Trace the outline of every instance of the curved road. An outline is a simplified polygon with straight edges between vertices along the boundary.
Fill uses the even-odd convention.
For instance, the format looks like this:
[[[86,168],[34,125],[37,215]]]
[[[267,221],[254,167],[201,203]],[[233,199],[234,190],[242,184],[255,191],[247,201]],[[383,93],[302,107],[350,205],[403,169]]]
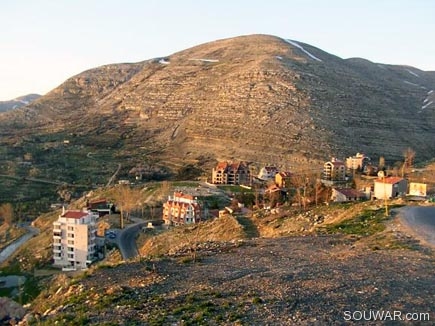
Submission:
[[[398,211],[400,220],[404,226],[408,228],[416,237],[431,246],[435,246],[435,206],[408,206],[398,209]]]
[[[0,253],[0,263],[4,262],[7,258],[11,255],[22,245],[28,240],[39,233],[39,229],[30,226],[26,226],[23,228],[26,228],[28,232],[20,237],[3,249]]]
[[[130,259],[135,257],[139,255],[136,243],[136,236],[143,226],[145,226],[150,220],[133,219],[137,222],[136,223],[128,226],[124,229],[119,231],[118,236],[116,243],[117,243],[122,256],[124,260]]]

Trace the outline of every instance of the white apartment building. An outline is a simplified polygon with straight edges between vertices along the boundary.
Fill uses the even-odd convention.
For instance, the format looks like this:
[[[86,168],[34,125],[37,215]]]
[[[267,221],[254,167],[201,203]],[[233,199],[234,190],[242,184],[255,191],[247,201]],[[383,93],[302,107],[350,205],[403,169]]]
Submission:
[[[91,264],[94,259],[96,250],[96,220],[99,214],[89,211],[71,210],[63,211],[57,221],[53,222],[53,250],[54,266],[60,267],[73,270],[82,269],[86,269]]]

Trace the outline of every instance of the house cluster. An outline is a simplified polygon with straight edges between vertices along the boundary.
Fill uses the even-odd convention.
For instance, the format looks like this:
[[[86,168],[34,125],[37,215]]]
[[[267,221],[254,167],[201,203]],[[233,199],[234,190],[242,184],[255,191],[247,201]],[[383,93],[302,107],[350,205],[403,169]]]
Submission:
[[[243,161],[234,163],[224,162],[219,162],[212,171],[212,178],[211,183],[219,185],[219,184],[240,185],[250,185],[255,180],[266,182],[274,179],[278,187],[285,188],[290,185],[291,172],[285,171],[281,171],[275,166],[270,165],[262,167],[257,175],[252,175],[248,163]]]
[[[333,157],[330,161],[324,163],[322,177],[322,183],[332,188],[331,201],[340,202],[354,201],[364,199],[391,199],[406,195],[419,196],[426,196],[426,185],[421,183],[412,183],[408,184],[408,180],[404,178],[393,176],[387,176],[384,171],[378,169],[378,167],[372,164],[370,158],[358,152],[355,156],[348,157],[344,162]],[[368,176],[375,176],[372,185],[362,190],[346,187],[356,170]]]
[[[365,199],[387,199],[399,197],[407,194],[417,196],[426,196],[426,188],[424,184],[416,183],[410,183],[404,178],[383,175],[383,171],[380,171],[378,167],[372,164],[370,157],[358,152],[356,155],[348,157],[344,161],[334,158],[324,163],[321,175],[320,182],[331,189],[331,193],[328,200],[336,202],[340,202],[353,201]],[[296,186],[291,182],[294,176],[290,171],[281,171],[275,166],[270,165],[262,167],[256,176],[251,175],[249,165],[245,162],[238,162],[234,163],[224,162],[219,162],[216,167],[212,169],[212,184],[249,185],[256,181],[262,181],[270,183],[264,193],[270,193],[289,190]],[[347,186],[352,182],[352,178],[356,171],[357,172],[372,178],[371,185],[361,189],[357,189]]]

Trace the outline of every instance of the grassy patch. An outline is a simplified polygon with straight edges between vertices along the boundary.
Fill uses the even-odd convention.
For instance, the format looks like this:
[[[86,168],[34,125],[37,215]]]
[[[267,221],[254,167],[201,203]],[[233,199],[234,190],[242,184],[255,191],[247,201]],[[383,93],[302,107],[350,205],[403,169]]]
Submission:
[[[352,235],[369,236],[381,232],[385,230],[385,226],[384,221],[386,221],[388,217],[385,216],[383,208],[375,211],[373,210],[365,210],[353,218],[342,221],[338,223],[325,226],[323,229],[326,233],[331,234],[339,233],[343,234]]]

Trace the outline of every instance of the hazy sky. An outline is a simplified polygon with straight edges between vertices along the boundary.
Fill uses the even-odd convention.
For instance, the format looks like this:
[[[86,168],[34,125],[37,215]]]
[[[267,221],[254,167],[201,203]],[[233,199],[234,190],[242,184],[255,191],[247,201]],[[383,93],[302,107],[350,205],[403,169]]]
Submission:
[[[110,63],[135,62],[171,54],[199,44],[219,39],[249,34],[269,34],[304,42],[343,58],[358,57],[381,63],[410,65],[423,70],[435,70],[435,0],[429,0],[276,0],[261,1],[257,0],[77,0],[0,0],[0,100],[6,100],[30,93],[44,94],[62,83],[66,79],[87,69]]]

